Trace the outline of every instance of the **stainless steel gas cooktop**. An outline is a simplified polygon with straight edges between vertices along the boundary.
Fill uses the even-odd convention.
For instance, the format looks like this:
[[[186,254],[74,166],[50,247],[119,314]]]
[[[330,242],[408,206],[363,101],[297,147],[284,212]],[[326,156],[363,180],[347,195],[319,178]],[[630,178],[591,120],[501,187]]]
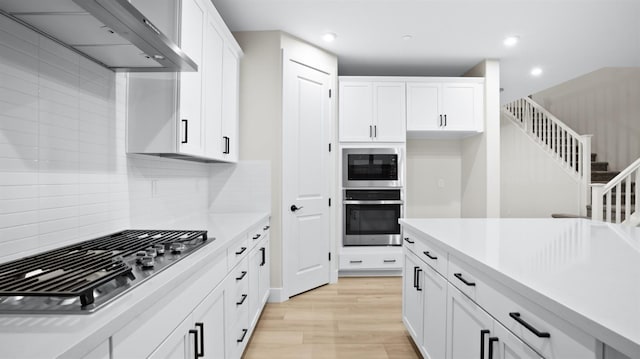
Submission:
[[[0,314],[38,314],[42,313],[55,314],[65,313],[74,314],[87,314],[93,312],[209,243],[216,238],[207,238],[207,231],[141,230],[127,230],[10,262],[0,265]]]

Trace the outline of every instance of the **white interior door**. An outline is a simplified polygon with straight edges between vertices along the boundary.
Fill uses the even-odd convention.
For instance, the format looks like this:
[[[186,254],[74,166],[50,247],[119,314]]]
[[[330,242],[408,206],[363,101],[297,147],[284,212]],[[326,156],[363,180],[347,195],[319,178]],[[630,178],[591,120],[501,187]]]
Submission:
[[[330,180],[329,171],[329,147],[331,110],[329,92],[331,86],[330,75],[291,60],[284,56],[283,61],[283,201],[282,205],[283,231],[284,288],[287,296],[292,296],[327,283],[330,277],[329,253],[330,249],[330,230],[328,194]]]

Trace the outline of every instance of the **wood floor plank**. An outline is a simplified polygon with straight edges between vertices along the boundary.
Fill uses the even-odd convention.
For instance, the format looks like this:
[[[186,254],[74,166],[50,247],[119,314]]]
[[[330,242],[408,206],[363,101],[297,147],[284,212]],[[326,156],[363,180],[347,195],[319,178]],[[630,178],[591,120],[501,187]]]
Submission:
[[[401,321],[402,301],[402,281],[400,277],[349,277],[339,279],[338,283],[321,287],[294,297],[283,303],[268,303],[260,319],[243,357],[247,359],[261,358],[332,359],[338,358],[359,359],[412,359],[421,358]]]

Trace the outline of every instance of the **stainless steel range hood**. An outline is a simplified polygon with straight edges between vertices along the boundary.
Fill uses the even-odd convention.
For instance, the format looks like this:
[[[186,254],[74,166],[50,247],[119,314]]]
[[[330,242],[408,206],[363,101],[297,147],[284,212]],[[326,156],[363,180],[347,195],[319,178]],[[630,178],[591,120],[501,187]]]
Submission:
[[[197,71],[197,64],[158,28],[127,0],[0,0],[0,9],[3,14],[10,17],[100,64],[115,71],[138,72],[168,72]]]

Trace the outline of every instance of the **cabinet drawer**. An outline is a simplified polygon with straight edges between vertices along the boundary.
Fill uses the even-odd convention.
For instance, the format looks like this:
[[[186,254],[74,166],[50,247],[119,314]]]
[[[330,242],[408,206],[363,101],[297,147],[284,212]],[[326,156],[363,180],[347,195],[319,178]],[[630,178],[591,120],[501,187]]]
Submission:
[[[228,248],[227,249],[227,255],[229,268],[235,267],[237,263],[247,256],[249,250],[248,239],[246,233],[241,241],[239,240]]]
[[[417,254],[415,248],[416,244],[417,239],[418,241],[418,236],[412,232],[405,229],[404,228],[403,235],[403,241],[402,245],[409,250],[415,254]]]
[[[453,285],[470,298],[478,303],[478,299],[486,290],[489,286],[477,278],[473,270],[457,261],[454,257],[448,258],[447,280]]]
[[[391,253],[387,254],[381,253],[344,254],[340,254],[340,270],[375,270],[398,269],[402,269],[403,265],[403,255],[401,251],[397,253]]]
[[[447,271],[448,259],[446,251],[439,248],[428,243],[421,239],[417,239],[415,245],[415,251],[417,255],[421,260],[429,265],[433,268],[439,273],[443,276],[447,276]]]
[[[248,235],[249,247],[252,248],[259,242],[266,237],[269,233],[270,226],[268,221],[265,221],[251,230]]]
[[[547,359],[579,358],[590,359],[595,359],[595,343],[590,343],[587,335],[578,329],[565,323],[562,330],[556,327],[508,297],[491,287],[487,286],[483,289],[478,303],[493,316],[505,327],[523,341]]]
[[[250,338],[251,331],[248,325],[248,310],[245,310],[241,316],[233,323],[232,328],[227,330],[229,334],[227,344],[227,358],[240,358],[245,347]]]

